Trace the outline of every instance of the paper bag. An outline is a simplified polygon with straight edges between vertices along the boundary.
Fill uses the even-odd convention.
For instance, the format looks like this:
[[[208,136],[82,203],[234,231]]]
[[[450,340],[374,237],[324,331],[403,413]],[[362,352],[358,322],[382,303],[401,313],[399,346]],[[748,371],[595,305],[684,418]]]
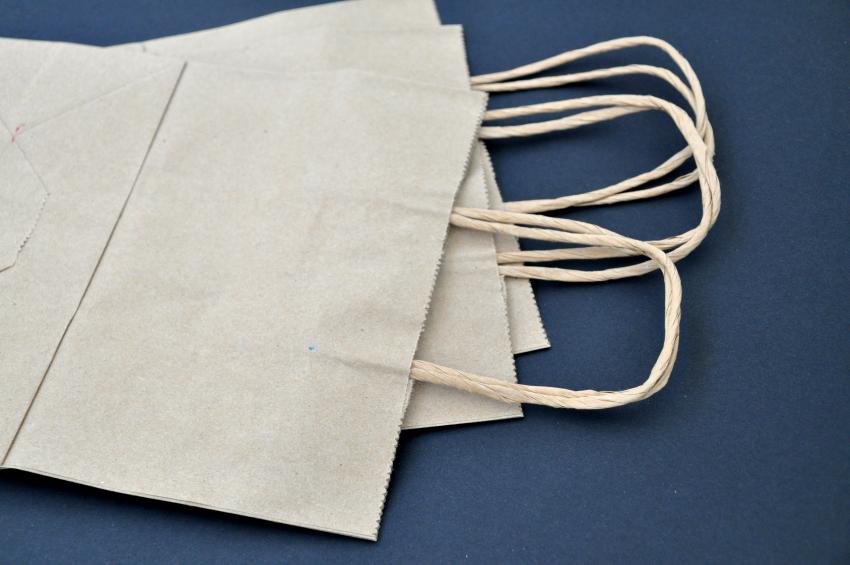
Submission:
[[[194,59],[230,51],[239,51],[261,42],[290,35],[315,26],[328,26],[361,31],[398,30],[408,28],[435,28],[440,22],[433,0],[351,0],[289,10],[217,28],[146,41],[121,47],[139,48],[149,52]],[[511,330],[510,336],[514,353],[521,353],[549,347],[549,342],[544,329],[530,282],[525,279],[506,279],[504,288]],[[498,251],[512,251],[520,247],[515,237],[503,235],[498,238],[496,245]],[[497,204],[501,201],[491,168],[485,175],[492,202]],[[490,162],[483,142],[476,149],[479,153],[478,160],[484,163]],[[404,57],[405,48],[396,48],[389,54]],[[381,54],[376,51],[367,55],[368,59]],[[428,64],[420,60],[417,65]]]
[[[82,297],[131,188],[183,65],[170,59],[28,41],[0,40],[0,120],[4,129],[0,145],[0,194],[3,220],[2,265],[0,272],[0,453],[6,454],[62,336]]]
[[[194,53],[193,60],[227,66],[284,72],[288,74],[342,68],[354,68],[461,89],[467,89],[468,73],[461,29],[457,25],[423,30],[387,31],[356,31],[333,28],[314,28],[304,31],[294,31],[255,42],[245,49]],[[512,382],[516,381],[504,296],[491,235],[451,227],[419,353],[418,358],[490,375]],[[496,420],[522,416],[521,407],[422,382],[415,387],[403,428],[414,428]],[[487,192],[480,152],[476,152],[469,172],[458,194],[458,204],[473,207],[488,207]]]
[[[5,446],[4,466],[32,471],[121,492],[190,504],[375,540],[409,387],[408,374],[424,321],[456,189],[462,181],[485,99],[478,93],[441,89],[358,72],[318,73],[298,78],[189,64],[162,118],[165,101],[152,97],[159,113],[137,158],[121,164],[135,166],[123,193],[138,179],[112,235],[72,243],[103,252],[72,319],[40,384],[28,382],[33,399]],[[53,164],[59,153],[85,170],[87,160],[102,164],[119,136],[138,131],[136,117],[151,104],[141,102],[125,114],[117,100],[94,112],[109,128],[33,128],[14,140],[51,195],[67,193],[66,206],[86,207]],[[64,85],[82,100],[120,71],[130,76],[134,61],[155,62],[172,81],[177,77],[173,61],[73,46],[38,46],[50,53],[48,65],[33,65],[32,85]],[[37,258],[60,260],[54,247],[37,245],[52,224],[47,210],[13,266],[0,274],[3,285],[13,273],[31,284],[40,276],[29,268]],[[21,311],[11,300],[1,310],[8,327]],[[79,148],[74,142],[93,134],[100,137]],[[34,114],[17,110],[18,122]]]

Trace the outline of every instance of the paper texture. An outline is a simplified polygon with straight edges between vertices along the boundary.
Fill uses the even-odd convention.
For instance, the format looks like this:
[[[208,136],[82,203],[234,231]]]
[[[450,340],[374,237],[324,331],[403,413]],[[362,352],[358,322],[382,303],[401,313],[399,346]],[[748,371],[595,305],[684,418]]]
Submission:
[[[234,70],[194,63],[186,66],[127,205],[78,309],[3,464],[113,490],[201,506],[375,540],[410,381],[407,376],[425,318],[455,192],[462,180],[485,101],[482,94],[429,87],[354,71],[284,78],[277,74]],[[84,157],[60,137],[42,140],[35,129],[22,150],[60,148],[70,160]],[[12,270],[19,268],[30,249],[28,242]],[[55,77],[42,68],[38,73],[55,86]],[[97,162],[100,155],[89,146],[87,157]],[[56,61],[71,74],[69,61]]]
[[[291,31],[250,43],[246,48],[192,53],[192,60],[233,67],[258,69],[292,74],[344,68],[354,68],[461,89],[468,89],[468,73],[461,29],[457,25],[404,31],[362,31],[323,27]],[[516,381],[505,301],[497,266],[492,235],[451,228],[437,281],[432,306],[424,332],[418,358],[511,381]],[[415,428],[521,417],[521,406],[502,403],[471,394],[430,384],[416,385],[403,428]],[[481,155],[477,155],[459,195],[469,206],[488,207]],[[173,37],[170,46],[178,45]]]
[[[3,200],[3,268],[0,272],[0,457],[6,453],[83,293],[132,185],[183,65],[168,59],[39,42],[0,40],[0,119],[3,123],[0,141],[0,196]]]
[[[12,139],[16,137],[16,133],[4,126],[3,137],[4,142],[0,147],[0,178],[7,179],[0,187],[0,272],[11,267],[16,263],[18,255],[34,229],[39,219],[48,195],[38,178],[33,174],[30,166],[25,157],[12,143]],[[16,127],[20,132],[21,126]]]
[[[504,290],[507,301],[509,322],[511,333],[512,351],[517,354],[548,348],[550,344],[539,311],[530,280],[524,279],[504,277]],[[483,164],[482,168],[489,197],[490,207],[494,209],[501,209],[504,205],[498,186],[494,169],[488,152],[483,142],[479,142],[474,150]],[[504,234],[495,234],[495,247],[498,252],[520,251],[520,246],[517,237]]]
[[[281,12],[213,29],[157,39],[121,47],[142,49],[149,52],[198,60],[231,51],[239,51],[268,39],[285,38],[293,33],[317,26],[330,26],[360,31],[397,30],[408,28],[433,28],[441,24],[433,0],[352,0],[343,2],[336,2]],[[549,347],[529,279],[506,279],[503,290],[509,313],[510,335],[514,353],[521,353]],[[364,54],[361,64],[368,64],[373,57],[396,56],[404,60],[405,48],[397,48],[386,54],[376,50]],[[506,251],[519,246],[516,238],[501,236],[496,248]],[[487,180],[492,202],[501,201],[495,183]],[[300,49],[305,61],[314,59],[308,50]],[[297,63],[298,57],[289,57],[290,62],[303,69],[307,64]],[[490,159],[482,153],[478,160],[484,162]],[[429,65],[427,59],[418,61],[417,65]],[[475,151],[487,152],[482,143]],[[384,69],[384,74],[392,74],[392,69]]]

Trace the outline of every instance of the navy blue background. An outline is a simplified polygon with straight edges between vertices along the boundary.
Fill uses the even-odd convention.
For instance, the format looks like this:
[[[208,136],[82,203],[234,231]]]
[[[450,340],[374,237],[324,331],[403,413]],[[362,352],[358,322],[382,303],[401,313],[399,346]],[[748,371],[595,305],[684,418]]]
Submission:
[[[718,143],[717,165],[723,188],[723,209],[718,224],[699,250],[680,264],[685,293],[680,358],[667,389],[646,402],[613,411],[582,413],[528,407],[525,420],[403,433],[378,544],[105,492],[17,472],[0,472],[0,562],[130,561],[565,562],[623,561],[850,562],[850,346],[848,316],[850,293],[850,204],[849,5],[843,1],[794,2],[614,1],[438,1],[443,22],[464,24],[472,73],[496,71],[615,36],[646,34],[666,39],[682,50],[702,80]],[[614,389],[641,382],[661,342],[662,284],[656,275],[603,285],[534,285],[554,348],[518,359],[523,382]],[[642,114],[577,132],[490,144],[506,199],[544,197],[596,188],[649,169],[683,145],[674,128],[663,115]],[[0,0],[0,35],[108,45],[206,28],[310,3],[306,1]],[[571,214],[639,237],[660,237],[695,226],[699,213],[696,188],[655,201]],[[493,98],[493,106],[597,93],[646,92],[682,101],[655,79],[620,78],[581,87]],[[640,48],[571,65],[571,70],[631,62],[669,63],[654,51]]]

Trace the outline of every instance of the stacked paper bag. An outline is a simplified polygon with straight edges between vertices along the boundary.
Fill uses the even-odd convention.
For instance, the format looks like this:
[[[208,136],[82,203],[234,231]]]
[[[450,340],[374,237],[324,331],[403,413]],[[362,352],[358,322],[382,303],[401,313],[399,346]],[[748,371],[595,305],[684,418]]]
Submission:
[[[719,193],[711,159],[714,145],[699,85],[687,62],[661,41],[638,37],[594,46],[510,73],[469,79],[461,28],[441,25],[431,0],[355,0],[284,12],[216,29],[112,48],[0,39],[0,116],[6,141],[0,147],[0,454],[3,465],[117,491],[376,540],[400,430],[520,417],[522,401],[572,408],[601,408],[639,400],[659,390],[669,377],[678,344],[679,284],[673,263],[698,245],[717,216]],[[661,268],[667,287],[665,345],[645,384],[618,393],[517,385],[512,355],[549,346],[528,279],[590,282],[638,275]],[[503,205],[482,138],[516,137],[567,129],[649,109],[667,112],[681,130],[689,146],[653,171],[592,193]],[[535,213],[643,198],[689,186],[697,180],[703,193],[703,221],[692,231],[656,242],[639,242],[601,228]],[[638,71],[669,81],[693,108],[695,122],[675,105],[648,96],[608,96],[486,113],[486,91],[536,88]],[[640,44],[654,45],[670,52],[689,84],[668,71],[637,65],[572,76],[512,80],[598,52]],[[523,265],[530,262],[646,255],[648,262],[598,271]],[[572,116],[522,125],[480,127],[482,120],[586,109]],[[520,251],[516,236],[566,243],[569,247],[536,252]],[[698,170],[648,188],[640,187],[673,171],[693,155]]]

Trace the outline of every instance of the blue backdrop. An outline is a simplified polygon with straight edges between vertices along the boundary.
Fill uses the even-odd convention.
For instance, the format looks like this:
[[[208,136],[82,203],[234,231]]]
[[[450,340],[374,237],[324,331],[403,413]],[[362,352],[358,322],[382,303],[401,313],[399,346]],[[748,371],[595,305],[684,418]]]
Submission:
[[[472,73],[500,70],[611,37],[644,34],[666,38],[688,57],[702,81],[718,142],[716,162],[724,191],[720,222],[700,249],[680,264],[685,293],[680,356],[668,388],[647,402],[613,411],[585,413],[528,408],[523,420],[403,434],[378,544],[110,493],[12,471],[0,473],[0,562],[68,561],[505,562],[602,561],[671,562],[825,562],[850,560],[850,325],[850,228],[849,164],[850,4],[842,0],[809,2],[603,1],[438,1],[443,22],[464,24]],[[523,382],[609,389],[638,384],[647,372],[661,342],[662,284],[656,275],[603,285],[535,285],[553,349],[520,357],[518,367]],[[665,116],[644,114],[572,133],[490,144],[506,199],[542,197],[599,187],[653,167],[683,144]],[[0,35],[108,45],[211,27],[309,3],[305,1],[145,0],[0,0]],[[655,201],[571,214],[646,239],[680,232],[696,224],[699,214],[696,189]],[[624,78],[556,91],[494,97],[493,106],[596,93],[646,92],[681,100],[653,79]],[[658,54],[643,48],[575,64],[573,70],[634,61],[669,64]]]

